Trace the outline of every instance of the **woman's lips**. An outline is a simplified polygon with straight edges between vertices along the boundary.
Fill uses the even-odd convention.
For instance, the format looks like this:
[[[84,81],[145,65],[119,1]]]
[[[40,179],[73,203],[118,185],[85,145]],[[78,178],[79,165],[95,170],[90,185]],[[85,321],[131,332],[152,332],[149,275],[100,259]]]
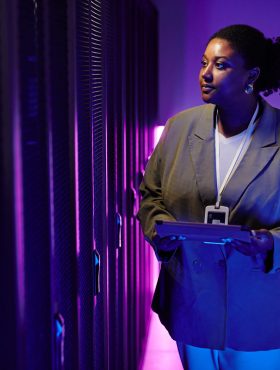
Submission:
[[[204,93],[209,93],[213,91],[214,90],[216,89],[212,86],[208,85],[202,85],[201,87],[201,91]]]

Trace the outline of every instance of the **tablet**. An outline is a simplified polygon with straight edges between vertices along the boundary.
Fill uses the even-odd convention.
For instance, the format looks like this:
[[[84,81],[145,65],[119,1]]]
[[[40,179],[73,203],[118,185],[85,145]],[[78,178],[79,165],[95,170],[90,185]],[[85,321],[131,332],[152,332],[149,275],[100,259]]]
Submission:
[[[232,241],[233,239],[237,239],[244,242],[250,243],[250,230],[248,227],[232,225],[214,224],[195,223],[185,222],[180,222],[166,221],[158,220],[155,226],[157,234],[161,237],[172,235],[180,236],[184,239],[194,241],[198,241],[202,242],[206,244],[223,244]]]

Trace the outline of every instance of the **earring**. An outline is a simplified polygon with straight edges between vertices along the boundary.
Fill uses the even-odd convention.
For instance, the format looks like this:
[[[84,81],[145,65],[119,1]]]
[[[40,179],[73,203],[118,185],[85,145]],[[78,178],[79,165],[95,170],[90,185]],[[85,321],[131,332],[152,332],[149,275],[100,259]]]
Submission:
[[[254,89],[254,88],[253,84],[248,84],[244,89],[245,93],[249,95],[253,93]]]

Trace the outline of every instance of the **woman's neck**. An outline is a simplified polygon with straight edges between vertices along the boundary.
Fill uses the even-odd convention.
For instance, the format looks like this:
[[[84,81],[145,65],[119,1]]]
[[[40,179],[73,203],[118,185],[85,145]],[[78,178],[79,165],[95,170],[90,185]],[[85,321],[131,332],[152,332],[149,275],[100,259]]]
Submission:
[[[253,99],[250,99],[250,101],[247,101],[246,104],[232,105],[229,107],[218,107],[218,130],[222,135],[226,137],[230,137],[238,134],[245,130],[248,126],[256,108],[257,104],[257,98]]]

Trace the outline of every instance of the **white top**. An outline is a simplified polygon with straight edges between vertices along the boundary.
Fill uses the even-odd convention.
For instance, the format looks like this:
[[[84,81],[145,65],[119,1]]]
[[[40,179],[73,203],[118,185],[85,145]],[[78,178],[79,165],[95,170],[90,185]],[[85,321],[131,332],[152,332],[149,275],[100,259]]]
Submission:
[[[217,121],[218,115],[218,111],[215,118],[215,154],[216,168],[217,190],[217,196],[216,207],[219,208],[220,206],[221,198],[223,190],[234,173],[250,144],[255,126],[257,116],[259,108],[259,103],[257,103],[257,106],[248,126],[243,136],[240,144],[237,150],[225,175],[223,182],[221,181],[220,176],[220,162],[223,162],[223,158],[220,154],[220,136],[218,130],[218,125]]]
[[[232,162],[245,134],[246,134],[246,130],[245,130],[240,133],[231,137],[225,138],[220,132],[219,135],[219,151],[220,161],[219,172],[220,170],[219,176],[220,184],[218,184],[218,188],[221,188],[220,187],[223,182]]]

